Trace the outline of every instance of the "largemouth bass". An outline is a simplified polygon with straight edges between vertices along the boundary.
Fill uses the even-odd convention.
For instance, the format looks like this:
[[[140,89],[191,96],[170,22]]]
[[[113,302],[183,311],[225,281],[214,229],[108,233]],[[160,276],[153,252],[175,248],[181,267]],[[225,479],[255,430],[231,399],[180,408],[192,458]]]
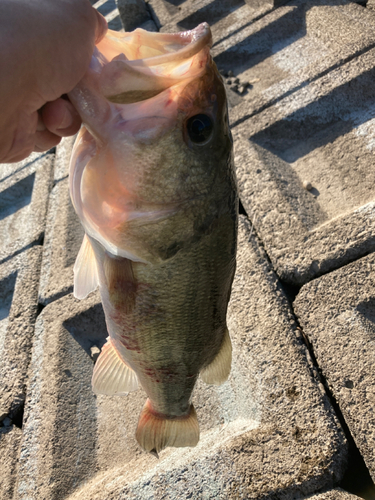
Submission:
[[[226,322],[226,314],[235,267],[238,201],[232,158],[232,141],[228,123],[226,95],[222,80],[210,55],[211,31],[205,22],[193,30],[176,34],[151,33],[138,29],[131,33],[109,32],[96,48],[88,73],[69,96],[79,113],[84,124],[76,141],[71,161],[70,174],[71,199],[86,232],[74,269],[74,295],[82,299],[99,285],[109,336],[95,365],[92,380],[93,390],[102,395],[126,394],[141,385],[148,397],[139,419],[135,438],[144,450],[156,453],[168,446],[180,447],[196,445],[199,439],[199,428],[196,413],[191,401],[193,389],[199,375],[207,384],[222,384],[229,376],[232,350]]]

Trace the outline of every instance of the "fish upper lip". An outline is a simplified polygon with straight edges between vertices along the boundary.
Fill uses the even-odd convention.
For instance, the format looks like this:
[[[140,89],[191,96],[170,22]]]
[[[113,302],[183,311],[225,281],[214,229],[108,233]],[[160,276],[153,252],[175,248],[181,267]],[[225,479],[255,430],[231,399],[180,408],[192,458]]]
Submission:
[[[208,23],[205,22],[198,25],[195,29],[169,35],[178,39],[188,38],[192,39],[184,46],[176,51],[161,55],[127,61],[128,64],[135,66],[145,66],[148,62],[152,60],[152,65],[158,65],[167,63],[172,61],[175,62],[184,59],[188,59],[198,52],[205,46],[212,46],[212,35]]]

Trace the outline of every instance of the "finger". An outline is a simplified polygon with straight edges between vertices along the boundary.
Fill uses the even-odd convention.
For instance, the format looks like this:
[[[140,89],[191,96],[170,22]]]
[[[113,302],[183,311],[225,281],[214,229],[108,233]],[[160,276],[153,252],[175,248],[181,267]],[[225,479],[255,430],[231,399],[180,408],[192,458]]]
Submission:
[[[41,110],[38,110],[37,114],[38,116],[37,122],[36,131],[40,132],[46,130],[46,127],[43,121],[42,116]]]
[[[108,29],[108,25],[107,22],[103,16],[95,9],[94,8],[97,19],[97,24],[95,36],[95,44],[99,43],[105,35]]]
[[[41,112],[41,116],[44,124],[47,129],[54,134],[60,137],[63,137],[73,135],[78,132],[81,125],[81,121],[80,117],[70,101],[60,98],[51,102],[50,102],[43,106]]]
[[[46,129],[46,130],[40,132],[36,132],[35,137],[34,152],[41,152],[46,151],[56,146],[61,141],[61,137],[58,136]]]
[[[4,129],[0,137],[0,163],[9,163],[21,161],[27,157],[33,151],[35,140],[35,131],[38,126],[38,114],[36,110],[35,112],[29,115],[25,113],[21,113],[17,116],[12,117],[9,121],[8,126],[5,130],[9,132],[4,134]]]

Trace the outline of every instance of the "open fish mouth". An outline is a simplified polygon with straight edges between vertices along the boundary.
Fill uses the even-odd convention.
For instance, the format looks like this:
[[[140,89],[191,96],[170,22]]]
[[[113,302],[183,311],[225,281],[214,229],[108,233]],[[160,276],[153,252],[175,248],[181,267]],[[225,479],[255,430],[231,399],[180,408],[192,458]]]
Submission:
[[[91,67],[100,71],[99,85],[104,96],[111,102],[125,104],[138,102],[148,99],[181,82],[199,77],[204,73],[209,56],[209,50],[212,43],[211,31],[207,23],[203,23],[192,30],[175,34],[153,33],[138,29],[131,33],[121,33],[110,31],[107,35],[98,45]]]
[[[71,161],[70,176],[71,197],[76,211],[83,223],[87,234],[101,243],[108,252],[136,261],[144,261],[125,248],[122,235],[127,225],[137,226],[154,223],[175,215],[184,203],[197,198],[201,193],[198,188],[189,193],[184,182],[179,183],[179,162],[201,165],[203,150],[193,153],[187,131],[188,120],[195,115],[202,118],[194,122],[192,129],[196,137],[205,125],[203,111],[213,130],[217,110],[225,104],[225,92],[219,75],[210,55],[212,40],[211,32],[207,23],[203,23],[194,29],[174,34],[152,33],[139,29],[129,33],[108,32],[95,50],[88,71],[78,85],[68,95],[80,115],[84,126],[77,139]],[[171,167],[168,171],[169,187],[161,189],[165,176],[160,175],[166,156]],[[152,173],[152,188],[144,182]],[[205,135],[199,143],[203,147],[207,143]]]

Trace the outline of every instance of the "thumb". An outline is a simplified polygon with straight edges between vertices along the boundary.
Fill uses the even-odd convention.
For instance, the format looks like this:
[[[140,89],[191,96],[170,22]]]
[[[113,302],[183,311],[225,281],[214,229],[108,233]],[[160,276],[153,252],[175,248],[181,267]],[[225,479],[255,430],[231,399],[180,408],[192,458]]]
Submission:
[[[108,25],[107,22],[103,16],[95,9],[95,15],[96,13],[97,22],[95,34],[95,44],[99,43],[105,35],[108,29]]]

